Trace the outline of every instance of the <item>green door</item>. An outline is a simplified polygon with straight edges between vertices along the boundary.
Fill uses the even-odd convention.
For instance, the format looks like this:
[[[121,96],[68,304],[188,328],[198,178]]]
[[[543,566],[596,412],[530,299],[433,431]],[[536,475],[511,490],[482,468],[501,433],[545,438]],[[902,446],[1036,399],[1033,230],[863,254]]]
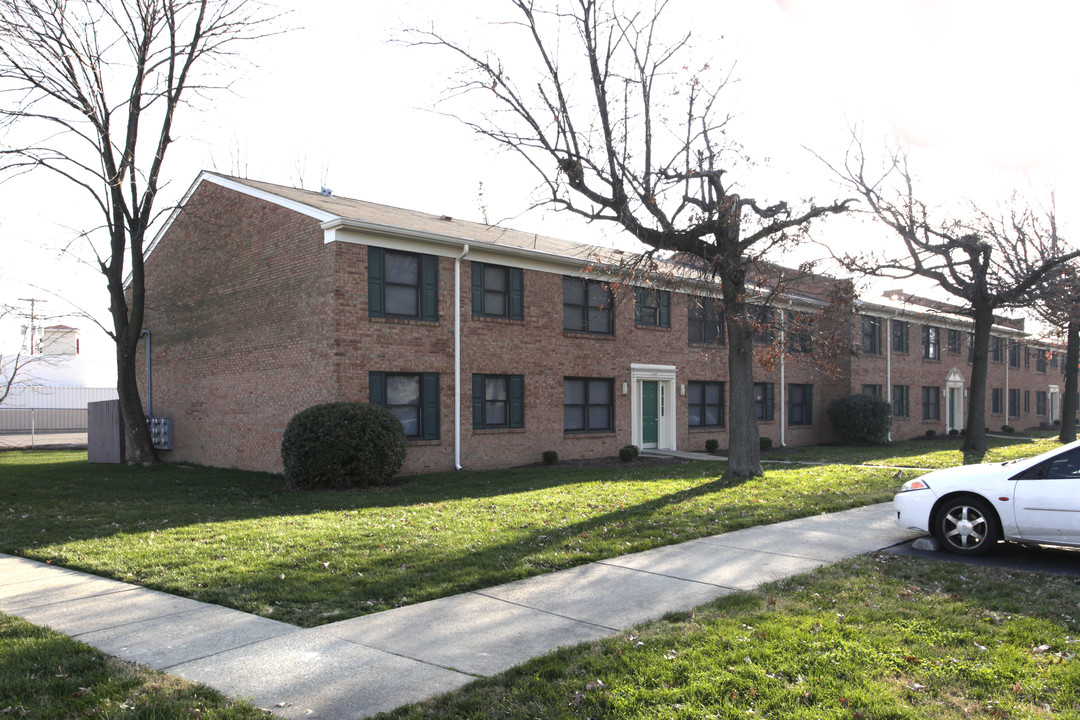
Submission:
[[[947,429],[952,429],[958,427],[956,420],[957,406],[958,405],[957,398],[958,392],[956,388],[949,388],[948,393],[949,402],[947,410],[948,416],[948,422]]]
[[[654,381],[644,381],[642,385],[642,447],[647,448],[656,448],[658,441],[658,383]]]

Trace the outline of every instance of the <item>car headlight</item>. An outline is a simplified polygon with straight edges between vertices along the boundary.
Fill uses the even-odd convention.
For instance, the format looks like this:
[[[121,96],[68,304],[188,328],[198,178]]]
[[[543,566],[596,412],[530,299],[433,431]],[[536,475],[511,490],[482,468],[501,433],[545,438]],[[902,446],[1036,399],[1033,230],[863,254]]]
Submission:
[[[922,490],[929,489],[929,485],[922,479],[917,478],[905,482],[898,491],[902,493],[917,490]]]

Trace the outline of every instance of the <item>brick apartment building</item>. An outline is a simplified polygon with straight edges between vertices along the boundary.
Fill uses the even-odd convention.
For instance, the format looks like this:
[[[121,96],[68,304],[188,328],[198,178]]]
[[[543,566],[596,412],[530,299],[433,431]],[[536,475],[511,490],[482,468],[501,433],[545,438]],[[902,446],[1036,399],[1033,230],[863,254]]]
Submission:
[[[279,472],[281,434],[292,415],[313,404],[337,400],[372,401],[388,406],[401,420],[411,441],[404,472],[505,467],[536,462],[547,449],[566,459],[614,455],[625,444],[664,449],[702,449],[710,437],[726,448],[727,364],[722,325],[710,299],[717,291],[687,273],[665,286],[629,287],[614,268],[627,259],[620,252],[516,231],[203,172],[153,243],[146,263],[147,323],[153,338],[153,403],[157,414],[174,418],[174,446],[168,460]],[[879,300],[859,300],[850,319],[851,350],[827,373],[802,358],[813,339],[800,333],[760,338],[783,350],[769,369],[759,369],[754,387],[761,433],[778,445],[803,445],[833,439],[824,408],[835,398],[864,391],[890,399],[894,407],[893,438],[901,439],[963,426],[970,362],[970,323],[941,305],[894,293]],[[1061,355],[1024,334],[1022,322],[1001,320],[994,332],[987,409],[990,428],[1031,426],[1056,419]],[[781,329],[785,312],[811,312],[825,304],[820,297],[803,293],[777,305]]]

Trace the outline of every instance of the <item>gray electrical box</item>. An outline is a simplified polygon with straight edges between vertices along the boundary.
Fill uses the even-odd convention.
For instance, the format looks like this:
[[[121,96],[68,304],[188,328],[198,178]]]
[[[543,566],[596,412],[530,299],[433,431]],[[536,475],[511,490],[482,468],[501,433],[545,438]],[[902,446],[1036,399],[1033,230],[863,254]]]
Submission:
[[[172,418],[158,417],[148,417],[147,421],[152,441],[153,447],[159,450],[169,450],[173,449],[173,435]]]

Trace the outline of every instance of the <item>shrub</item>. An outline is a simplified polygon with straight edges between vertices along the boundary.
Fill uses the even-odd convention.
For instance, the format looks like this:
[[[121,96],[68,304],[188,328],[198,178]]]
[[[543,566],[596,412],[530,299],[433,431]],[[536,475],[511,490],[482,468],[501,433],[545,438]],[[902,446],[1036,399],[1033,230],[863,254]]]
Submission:
[[[1053,427],[1058,429],[1061,425],[1061,420],[1056,418],[1053,422]]]
[[[290,486],[303,489],[336,489],[371,486],[386,483],[398,473],[404,461],[408,447],[408,441],[400,421],[388,410],[380,406],[356,402],[337,402],[312,406],[296,414],[287,425],[282,439],[281,454],[286,476]]]
[[[1005,434],[1011,435],[1015,432],[1015,428],[1010,425],[1006,424],[1001,426],[1001,431]]]
[[[936,436],[937,432],[935,429],[930,429],[926,430],[925,435],[928,439],[932,439]]]
[[[765,452],[771,450],[773,443],[772,439],[768,437],[759,437],[759,448],[761,452]]]
[[[839,398],[828,405],[827,413],[837,438],[846,443],[887,444],[893,415],[891,404],[882,398],[860,394]]]
[[[623,462],[632,462],[639,456],[639,448],[635,445],[630,444],[619,449],[619,459]]]
[[[714,453],[718,450],[719,446],[719,440],[712,438],[706,440],[705,445],[706,452],[710,453]]]
[[[953,437],[957,436],[961,434],[961,431],[956,428],[953,428],[948,431],[949,436],[953,436]]]
[[[552,465],[557,464],[559,460],[558,453],[553,450],[549,450],[542,453],[542,461],[544,465]]]

